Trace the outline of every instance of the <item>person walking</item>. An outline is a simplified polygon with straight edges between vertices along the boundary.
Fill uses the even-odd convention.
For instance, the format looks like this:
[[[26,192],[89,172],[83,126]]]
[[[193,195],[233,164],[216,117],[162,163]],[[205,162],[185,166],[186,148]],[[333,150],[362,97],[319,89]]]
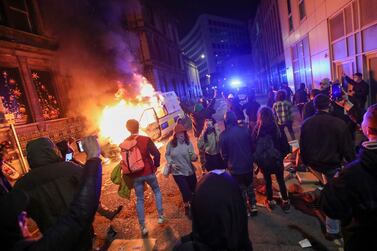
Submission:
[[[254,158],[264,177],[266,190],[267,199],[265,204],[269,209],[274,209],[276,203],[273,199],[272,181],[271,176],[275,174],[279,187],[282,198],[282,209],[287,212],[290,207],[287,190],[284,179],[284,173],[283,158],[291,151],[285,134],[281,132],[275,120],[272,109],[265,107],[261,107],[258,112],[258,119],[252,135],[256,148],[254,155]]]
[[[308,95],[306,91],[306,88],[304,83],[301,83],[299,88],[294,95],[293,99],[294,103],[297,107],[299,111],[301,117],[302,117],[302,113],[304,105],[308,102]]]
[[[291,112],[292,106],[291,102],[287,101],[286,98],[286,92],[282,90],[279,90],[276,96],[276,101],[273,106],[273,110],[277,119],[278,124],[280,129],[282,133],[285,133],[283,128],[287,127],[289,133],[291,138],[291,140],[295,140],[295,137],[292,125],[293,125],[292,110]]]
[[[258,213],[253,185],[253,161],[252,142],[250,130],[245,127],[238,126],[236,116],[233,112],[229,111],[225,114],[224,120],[225,122],[225,130],[220,135],[220,149],[222,157],[226,163],[231,174],[237,181],[242,191],[247,210],[248,210],[248,215],[254,216]]]
[[[148,235],[148,231],[145,225],[144,202],[144,186],[146,182],[152,189],[155,196],[155,200],[158,213],[158,223],[160,224],[164,223],[165,219],[163,212],[162,196],[155,172],[160,165],[160,152],[150,138],[145,136],[139,135],[139,121],[131,119],[126,122],[126,128],[132,134],[120,144],[121,151],[126,152],[130,150],[130,144],[136,144],[131,147],[137,147],[141,155],[141,160],[144,164],[144,167],[138,172],[126,174],[133,179],[135,191],[137,199],[136,208],[139,223],[142,235],[144,236]],[[132,157],[130,156],[130,160],[122,160],[121,164],[124,171],[124,161],[131,161]],[[131,154],[127,154],[128,157]]]
[[[319,179],[326,183],[330,182],[341,167],[344,159],[349,162],[353,160],[355,156],[354,147],[350,133],[345,122],[329,113],[330,109],[330,100],[328,96],[319,93],[314,99],[314,105],[317,111],[315,115],[306,119],[301,127],[300,145],[301,157],[304,164],[314,171],[312,172],[317,175]],[[326,238],[332,240],[340,238],[339,234],[340,230],[339,222],[326,216]]]
[[[245,111],[248,117],[249,128],[252,130],[256,124],[257,118],[257,113],[260,107],[260,105],[256,100],[254,91],[251,91],[248,97],[248,103],[245,104],[243,108]]]
[[[194,193],[197,180],[194,167],[192,163],[198,159],[196,153],[195,155],[193,144],[191,143],[185,127],[179,124],[178,123],[174,129],[174,133],[172,138],[166,147],[166,151],[165,155],[167,163],[168,164],[174,179],[179,189],[183,199],[185,211],[185,215],[189,218],[191,218],[191,214],[190,209],[193,193]]]
[[[200,137],[199,137],[197,145],[199,150],[204,152],[205,154],[205,170],[208,171],[214,168],[212,166],[213,164],[214,163],[221,163],[222,161],[221,155],[220,152],[220,145],[219,141],[220,133],[221,133],[214,119],[207,119],[205,125],[205,127]]]
[[[377,250],[377,242],[374,235],[377,231],[377,136],[377,104],[369,107],[363,119],[362,126],[363,133],[369,139],[362,143],[361,151],[355,160],[350,163],[331,181],[325,186],[321,194],[320,203],[322,209],[326,214],[332,218],[341,220],[344,243],[344,247],[346,251],[367,250]]]

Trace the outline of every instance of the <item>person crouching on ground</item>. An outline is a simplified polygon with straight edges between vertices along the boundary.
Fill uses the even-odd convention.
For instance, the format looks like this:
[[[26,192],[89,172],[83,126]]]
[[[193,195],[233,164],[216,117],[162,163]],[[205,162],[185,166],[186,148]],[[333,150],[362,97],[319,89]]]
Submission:
[[[159,151],[153,142],[149,137],[139,135],[139,122],[133,119],[127,121],[126,126],[127,130],[132,134],[120,145],[121,150],[126,145],[127,141],[136,140],[136,145],[140,151],[144,163],[144,167],[141,171],[134,173],[128,175],[133,178],[135,191],[137,199],[136,207],[138,218],[139,223],[143,237],[147,235],[148,231],[145,225],[144,202],[144,184],[147,183],[152,189],[155,196],[156,205],[158,213],[158,223],[160,224],[164,223],[165,219],[163,215],[162,195],[160,189],[155,173],[157,169],[160,165],[160,153]],[[152,160],[151,156],[153,156],[153,160]]]
[[[211,167],[208,164],[212,162],[211,159],[217,159],[220,164],[222,162],[222,158],[220,152],[220,146],[219,142],[220,130],[215,123],[214,119],[207,119],[205,123],[205,127],[201,135],[198,140],[198,146],[199,150],[204,151],[205,155],[205,167],[206,171],[209,171]]]
[[[284,173],[283,158],[291,151],[285,134],[281,132],[274,118],[273,111],[267,107],[263,107],[259,109],[257,119],[257,124],[254,129],[252,134],[256,147],[254,157],[264,177],[267,197],[266,206],[272,209],[275,207],[276,203],[273,199],[273,192],[271,175],[275,174],[283,201],[282,204],[283,211],[289,211],[290,205],[288,198],[288,195],[284,179]]]
[[[192,143],[190,141],[185,127],[179,124],[178,123],[174,129],[174,133],[173,137],[167,145],[165,157],[166,157],[167,163],[170,167],[173,177],[181,193],[183,199],[185,210],[185,214],[191,219],[190,206],[197,181],[195,171],[192,162],[197,160],[197,156],[194,152],[194,148]]]

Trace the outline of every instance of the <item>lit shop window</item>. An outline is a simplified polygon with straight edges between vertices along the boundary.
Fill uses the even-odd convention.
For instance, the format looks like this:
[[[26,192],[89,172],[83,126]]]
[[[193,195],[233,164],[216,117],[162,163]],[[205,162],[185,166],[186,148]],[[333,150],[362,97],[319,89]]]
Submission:
[[[46,120],[56,119],[60,117],[61,113],[57,99],[52,85],[51,78],[51,74],[46,71],[42,71],[32,70],[32,79],[38,96],[38,100],[42,110],[43,118]]]
[[[20,74],[17,68],[0,68],[1,75],[0,76],[0,96],[1,100],[0,109],[4,111],[5,114],[13,114],[16,124],[24,124],[28,122],[29,114],[26,100],[23,88],[21,82]]]

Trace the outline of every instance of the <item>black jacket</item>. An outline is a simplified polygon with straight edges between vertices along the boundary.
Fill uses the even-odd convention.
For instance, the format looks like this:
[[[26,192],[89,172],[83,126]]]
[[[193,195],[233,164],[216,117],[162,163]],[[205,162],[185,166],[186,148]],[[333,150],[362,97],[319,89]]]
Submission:
[[[336,219],[340,219],[342,223],[342,229],[345,242],[345,251],[356,250],[377,250],[377,241],[376,237],[377,229],[377,141],[370,147],[366,146],[367,148],[363,147],[357,159],[346,166],[340,173],[338,177],[326,185],[321,195],[320,203],[323,210],[329,217]]]
[[[31,170],[15,184],[15,188],[19,189],[25,192],[31,200],[27,209],[28,215],[35,220],[43,234],[52,224],[54,224],[59,216],[67,212],[68,208],[79,188],[81,179],[82,171],[81,167],[71,162],[65,162],[57,155],[53,144],[49,138],[40,138],[28,143],[27,148],[27,157]]]
[[[347,161],[351,161],[355,158],[354,145],[350,133],[345,122],[335,117],[328,113],[319,111],[313,116],[306,119],[301,127],[300,145],[301,155],[304,164],[307,165],[320,172],[325,173],[327,170],[340,167],[344,157]]]
[[[294,95],[294,104],[297,104],[295,105],[306,103],[308,100],[308,95],[306,91],[304,90],[306,89],[299,89],[299,91],[298,89]]]
[[[233,112],[226,112],[231,116],[227,116],[225,123],[226,123],[226,128],[220,135],[220,149],[222,157],[228,164],[228,168],[232,174],[244,174],[248,173],[252,171],[253,164],[252,151],[252,143],[251,134],[248,128],[244,127],[237,126],[237,118]]]
[[[206,119],[210,119],[215,112],[214,107],[216,100],[215,98],[211,100],[211,101],[207,108],[203,108],[203,110],[199,111],[190,111],[187,109],[183,107],[185,111],[189,116],[192,122],[193,126],[194,137],[198,138],[201,134],[204,127],[205,121]]]
[[[36,241],[22,241],[17,243],[13,249],[15,251],[47,251],[52,250],[56,251],[77,250],[82,242],[82,232],[88,230],[91,226],[98,206],[101,189],[102,173],[101,160],[98,158],[94,158],[87,161],[83,169],[83,182],[77,194],[68,209],[69,209],[66,214],[59,217],[56,223],[51,226],[44,234],[42,238]],[[90,246],[89,248],[85,250],[90,250]]]
[[[208,173],[198,182],[192,204],[192,233],[188,236],[182,238],[182,244],[176,247],[173,251],[252,251],[252,245],[249,239],[248,229],[247,225],[248,223],[245,204],[239,187],[236,181],[227,172],[220,174]]]
[[[347,76],[345,78],[347,82],[353,86],[355,92],[355,96],[358,100],[360,104],[361,107],[364,108],[369,92],[369,85],[363,80],[359,83],[356,82],[352,79]]]
[[[247,116],[249,117],[249,121],[254,122],[258,121],[257,120],[257,113],[260,107],[260,104],[254,100],[251,100],[243,106],[243,110],[244,108],[246,111]]]
[[[303,119],[305,120],[310,117],[314,115],[316,111],[316,110],[314,106],[314,101],[312,100],[308,102],[304,105],[303,110]]]

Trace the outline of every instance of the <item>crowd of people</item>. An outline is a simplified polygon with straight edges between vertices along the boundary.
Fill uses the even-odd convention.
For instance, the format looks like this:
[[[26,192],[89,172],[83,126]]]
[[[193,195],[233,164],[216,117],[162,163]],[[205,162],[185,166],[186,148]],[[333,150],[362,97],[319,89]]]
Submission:
[[[191,119],[195,140],[190,139],[185,121],[181,118],[176,123],[172,138],[167,142],[165,156],[166,164],[161,168],[165,177],[171,175],[181,195],[185,214],[192,222],[192,233],[183,237],[173,250],[189,250],[252,250],[248,229],[248,216],[257,216],[258,212],[255,190],[254,177],[259,170],[263,177],[265,189],[264,206],[272,212],[279,202],[284,213],[289,213],[291,205],[285,181],[283,160],[291,150],[285,128],[291,141],[296,139],[293,122],[301,123],[299,140],[301,161],[324,185],[318,202],[326,216],[326,239],[333,240],[343,238],[345,250],[377,250],[377,243],[373,238],[377,230],[377,104],[365,107],[368,94],[366,84],[358,73],[351,79],[344,75],[344,83],[331,82],[327,79],[321,80],[320,89],[313,89],[308,93],[303,83],[294,95],[288,84],[283,84],[279,90],[269,92],[267,106],[261,106],[252,91],[248,96],[248,103],[241,105],[237,95],[231,94],[226,97],[228,106],[224,118],[224,130],[220,130],[219,122],[214,119],[216,97],[209,101],[203,98],[192,109],[185,110]],[[100,203],[101,179],[101,150],[95,136],[89,136],[82,140],[87,159],[85,165],[76,160],[66,161],[62,157],[69,149],[69,143],[62,143],[59,150],[49,138],[40,138],[27,143],[27,157],[31,170],[12,187],[2,175],[0,181],[0,235],[7,240],[1,246],[6,250],[91,250],[93,234],[92,221]],[[144,202],[145,184],[149,186],[154,194],[158,214],[157,223],[162,225],[167,219],[164,214],[162,194],[156,172],[161,162],[161,153],[149,137],[140,135],[138,120],[128,120],[125,126],[131,135],[119,145],[122,158],[119,165],[125,178],[131,179],[136,196],[136,210],[141,233],[144,237],[149,234],[145,223]],[[42,234],[39,239],[32,239],[26,224],[26,216],[33,218]],[[273,197],[272,175],[276,176],[281,198]],[[340,98],[334,94],[333,85],[342,85]],[[115,232],[109,231],[109,237],[102,250],[106,250]],[[197,171],[194,164],[199,158],[201,171]],[[121,207],[109,213],[112,218],[120,211]],[[356,144],[363,131],[364,137],[361,144]],[[295,105],[300,115],[295,117]],[[100,206],[99,212],[106,210],[105,206]],[[198,153],[194,152],[197,145]]]

